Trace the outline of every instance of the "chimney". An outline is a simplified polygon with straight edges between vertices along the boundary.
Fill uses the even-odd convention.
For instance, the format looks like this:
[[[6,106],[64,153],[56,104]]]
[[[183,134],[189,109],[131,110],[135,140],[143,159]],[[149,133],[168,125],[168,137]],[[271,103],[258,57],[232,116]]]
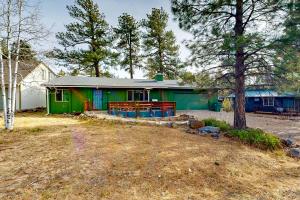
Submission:
[[[155,80],[158,81],[163,81],[164,79],[163,74],[159,73],[158,72],[155,76]]]

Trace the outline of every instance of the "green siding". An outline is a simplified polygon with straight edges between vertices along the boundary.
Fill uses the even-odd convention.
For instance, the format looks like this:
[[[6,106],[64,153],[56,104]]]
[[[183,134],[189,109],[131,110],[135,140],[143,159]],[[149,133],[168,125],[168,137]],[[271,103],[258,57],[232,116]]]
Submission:
[[[179,110],[201,110],[208,109],[208,96],[207,92],[202,91],[188,90],[163,90],[162,92],[162,96],[161,100],[164,101],[172,101],[176,102],[176,109]]]
[[[156,99],[159,101],[172,101],[176,102],[176,106],[177,110],[202,109],[208,109],[213,103],[217,101],[217,95],[208,95],[206,91],[182,90],[160,89],[154,89],[150,91],[150,100]],[[69,102],[55,102],[55,90],[50,90],[50,113],[79,113],[84,111],[84,104],[86,101],[93,102],[93,88],[69,88]],[[103,89],[103,98],[102,100],[103,104],[102,106],[103,110],[107,110],[108,102],[112,102],[127,101],[127,89]]]
[[[71,112],[69,104],[70,104],[70,100],[69,102],[56,102],[55,97],[55,90],[51,90],[50,92],[49,90],[49,99],[50,107],[49,109],[50,113],[56,114],[59,113],[69,113]]]
[[[161,96],[162,90],[151,90],[150,93],[150,98],[151,102],[153,99],[158,99],[156,100],[161,101]]]
[[[214,95],[210,98],[206,91],[185,90],[159,89],[161,90],[155,89],[157,90],[151,90],[150,95],[150,100],[156,99],[159,101],[171,101],[176,102],[176,109],[179,110],[198,110],[209,109],[209,102],[213,104],[217,101],[217,95]]]
[[[104,89],[103,92],[103,110],[107,110],[108,104],[108,102],[114,102],[127,101],[127,90],[121,89]]]
[[[93,97],[92,89],[88,88],[76,88],[71,89],[71,91],[72,95],[71,96],[72,99],[71,104],[71,112],[74,113],[80,113],[84,111],[84,106],[85,102],[92,102],[92,95]]]
[[[175,94],[176,109],[179,110],[201,110],[208,109],[208,100],[207,95],[203,94],[196,94],[190,93],[182,94],[179,93]]]
[[[64,96],[70,100],[66,102],[56,102],[55,99],[55,90],[51,90],[49,95],[50,99],[50,113],[56,114],[67,113],[79,113],[84,111],[84,105],[85,101],[92,101],[92,89],[88,88],[70,88],[64,92]]]

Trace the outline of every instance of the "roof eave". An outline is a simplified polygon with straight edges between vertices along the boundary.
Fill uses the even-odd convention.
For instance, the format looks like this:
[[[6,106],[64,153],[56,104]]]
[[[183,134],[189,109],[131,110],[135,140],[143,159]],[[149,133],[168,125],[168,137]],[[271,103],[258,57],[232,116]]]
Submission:
[[[102,89],[107,88],[105,89],[111,88],[115,88],[113,89],[120,88],[124,88],[128,89],[135,88],[143,88],[148,89],[146,88],[153,89],[189,89],[193,90],[198,88],[192,87],[171,87],[165,86],[160,87],[154,86],[107,86],[101,85],[103,86],[87,85],[77,85],[79,86],[71,85],[58,85],[46,84],[42,84],[42,86],[49,88],[61,87],[62,88],[104,88]]]

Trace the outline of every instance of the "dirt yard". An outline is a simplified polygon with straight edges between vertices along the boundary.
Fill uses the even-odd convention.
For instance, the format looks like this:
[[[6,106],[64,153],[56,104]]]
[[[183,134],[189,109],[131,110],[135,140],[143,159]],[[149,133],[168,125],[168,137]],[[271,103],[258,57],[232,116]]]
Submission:
[[[300,117],[292,117],[273,115],[246,113],[247,121],[247,125],[252,128],[259,128],[272,133],[276,134],[282,138],[287,138],[289,137],[294,138],[300,145]],[[233,113],[231,112],[228,113],[224,112],[216,112],[203,110],[199,111],[186,111],[178,112],[178,114],[190,114],[196,116],[200,119],[211,118],[215,118],[220,120],[224,120],[231,124],[233,123]]]
[[[207,137],[187,134],[182,130],[163,127],[123,124],[97,120],[87,120],[57,116],[47,116],[38,113],[32,114],[18,114],[15,132],[8,133],[2,130],[0,134],[0,199],[162,199],[184,199],[188,200],[219,199],[258,199],[262,200],[277,199],[300,199],[300,161],[285,156],[282,151],[272,152],[261,151],[224,138],[217,140]]]

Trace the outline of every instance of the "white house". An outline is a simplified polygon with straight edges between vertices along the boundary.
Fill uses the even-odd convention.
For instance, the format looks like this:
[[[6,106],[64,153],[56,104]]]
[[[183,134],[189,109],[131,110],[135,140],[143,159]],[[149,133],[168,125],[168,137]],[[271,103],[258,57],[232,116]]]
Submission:
[[[16,98],[16,110],[20,111],[25,110],[39,108],[46,108],[46,88],[41,86],[41,84],[47,82],[56,76],[55,74],[48,66],[41,62],[29,62],[23,63],[20,62],[19,66],[18,75],[17,87]],[[1,95],[0,102],[0,109],[3,110],[3,100]],[[8,80],[7,69],[5,73],[6,84],[8,83],[7,78]],[[1,93],[1,88],[0,91]]]

